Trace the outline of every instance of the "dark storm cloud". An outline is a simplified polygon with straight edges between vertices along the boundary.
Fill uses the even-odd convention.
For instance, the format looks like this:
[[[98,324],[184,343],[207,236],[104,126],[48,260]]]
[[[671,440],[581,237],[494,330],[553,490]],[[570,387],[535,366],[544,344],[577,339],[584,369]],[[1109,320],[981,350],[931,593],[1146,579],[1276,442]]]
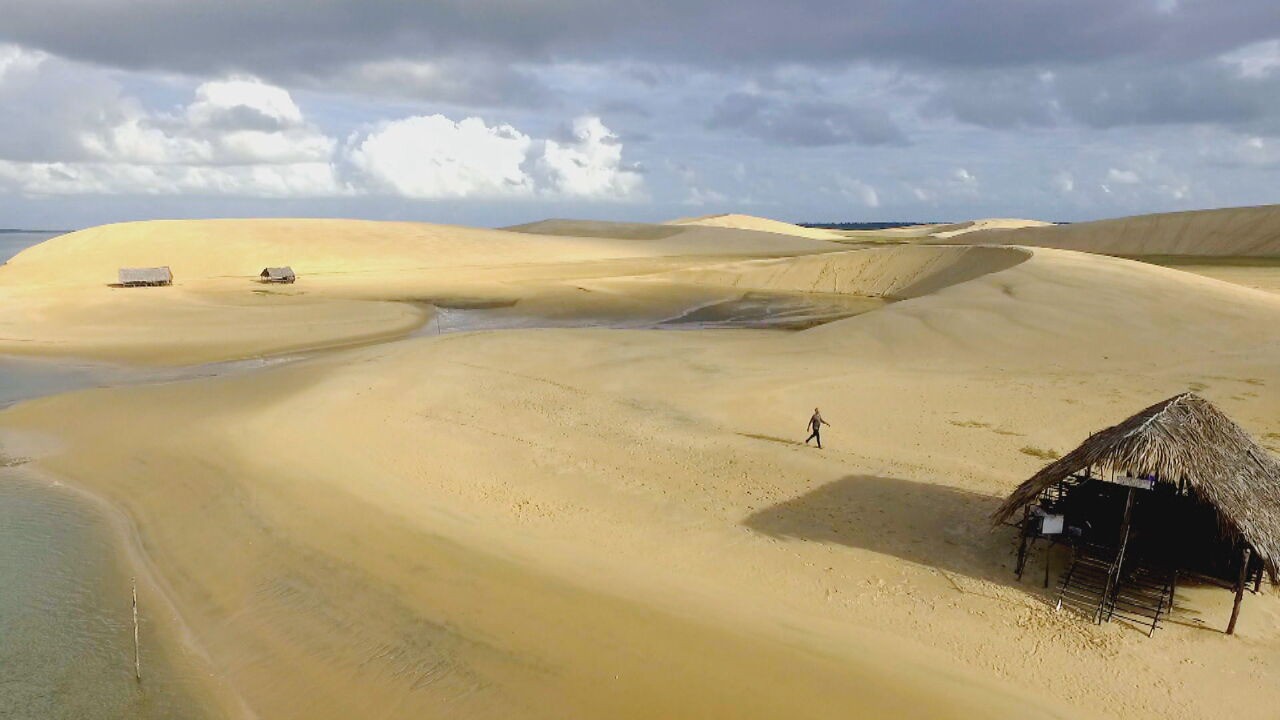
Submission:
[[[977,73],[948,77],[924,106],[925,113],[949,115],[967,123],[995,129],[1056,125],[1055,100],[1051,83],[1033,73],[1014,71]]]
[[[1207,56],[1280,34],[1280,15],[1273,0],[1169,0],[978,0],[942,2],[934,0],[656,0],[645,2],[586,0],[434,0],[425,3],[396,0],[227,0],[205,3],[150,0],[3,0],[0,4],[0,37],[22,45],[111,66],[208,74],[238,70],[268,75],[304,74],[395,58],[487,57],[501,61],[604,60],[622,59],[715,66],[788,62],[819,64],[863,59],[919,65],[1005,66],[1033,63],[1072,63],[1141,56],[1188,59]]]
[[[833,101],[810,101],[782,102],[765,96],[742,93],[734,93],[724,97],[712,112],[707,124],[712,129],[733,129],[755,137],[779,144],[799,146],[822,146],[855,143],[869,145],[903,144],[907,139],[885,111],[873,107],[861,108]]]
[[[1226,125],[1257,132],[1280,133],[1280,72],[1258,77],[1243,76],[1235,69],[1221,63],[1200,63],[1180,68],[1148,67],[1108,73],[1070,73],[1061,78],[1059,95],[1063,109],[1078,121],[1092,127],[1106,128],[1119,126],[1191,123]]]
[[[1215,59],[1174,66],[1150,65],[1123,62],[1094,67],[1073,67],[1057,73],[1012,71],[946,75],[925,106],[927,111],[948,114],[964,122],[995,129],[1075,123],[1098,129],[1147,125],[1214,124],[1248,133],[1280,134],[1280,72],[1255,75],[1243,75],[1238,67]]]

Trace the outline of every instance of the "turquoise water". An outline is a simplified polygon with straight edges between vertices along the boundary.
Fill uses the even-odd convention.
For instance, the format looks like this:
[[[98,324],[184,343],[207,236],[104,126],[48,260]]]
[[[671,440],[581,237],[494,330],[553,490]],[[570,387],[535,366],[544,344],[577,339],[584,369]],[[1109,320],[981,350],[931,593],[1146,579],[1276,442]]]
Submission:
[[[0,718],[43,720],[96,720],[209,717],[200,703],[192,702],[186,690],[195,679],[176,679],[173,667],[143,644],[144,684],[134,677],[131,589],[128,571],[115,559],[113,534],[107,520],[85,499],[25,475],[20,467],[0,468]],[[150,635],[150,614],[141,614],[143,643]]]
[[[7,720],[90,720],[196,718],[208,717],[207,704],[188,701],[197,681],[159,655],[150,626],[154,614],[144,609],[140,616],[143,641],[144,684],[134,678],[130,572],[121,558],[118,539],[102,509],[84,497],[28,473],[0,435],[0,718]],[[109,366],[0,358],[0,407],[22,400],[98,385],[141,380],[143,374]]]
[[[205,718],[216,712],[202,697],[201,678],[195,677],[189,663],[171,662],[158,655],[151,625],[157,615],[143,607],[143,683],[139,685],[133,675],[133,642],[128,569],[118,545],[119,538],[103,509],[74,492],[31,474],[6,453],[4,438],[0,436],[0,720],[85,720]],[[753,294],[689,308],[677,316],[552,318],[514,308],[442,309],[437,322],[427,326],[421,334],[521,327],[636,327],[695,328],[740,327],[798,328],[818,317],[824,321],[866,311],[864,304]],[[84,362],[0,357],[0,409],[15,402],[91,387],[160,382],[245,371],[298,358],[251,360],[168,369],[136,368]],[[0,233],[0,262],[55,234]]]
[[[134,677],[131,573],[122,561],[117,536],[100,508],[77,494],[29,474],[6,450],[0,437],[0,720],[183,720],[209,717],[209,703],[192,700],[200,679],[159,655],[151,626],[153,614],[145,609],[140,614],[144,683]],[[19,401],[87,387],[143,381],[146,373],[106,365],[0,358],[0,408]],[[58,233],[0,233],[0,264],[30,246],[54,236]]]

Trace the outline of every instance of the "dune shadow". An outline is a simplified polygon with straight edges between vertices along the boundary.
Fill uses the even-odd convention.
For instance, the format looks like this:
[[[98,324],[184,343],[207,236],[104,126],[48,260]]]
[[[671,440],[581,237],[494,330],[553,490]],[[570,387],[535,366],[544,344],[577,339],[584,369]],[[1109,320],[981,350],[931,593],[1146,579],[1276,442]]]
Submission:
[[[1013,572],[1016,551],[1015,536],[1012,531],[992,531],[989,519],[1001,498],[951,487],[903,479],[869,476],[848,476],[812,490],[800,496],[757,511],[743,520],[743,525],[759,533],[778,538],[819,542],[868,550],[949,572],[1009,585],[1018,585]],[[1027,580],[1020,585],[1029,589],[1039,587],[1040,583]]]

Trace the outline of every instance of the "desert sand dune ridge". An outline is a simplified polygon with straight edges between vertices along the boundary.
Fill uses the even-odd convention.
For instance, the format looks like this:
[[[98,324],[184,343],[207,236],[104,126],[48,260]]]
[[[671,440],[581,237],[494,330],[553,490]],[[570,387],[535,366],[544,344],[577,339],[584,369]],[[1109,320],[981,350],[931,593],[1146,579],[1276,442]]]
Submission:
[[[240,221],[105,230],[23,255],[0,271],[0,348],[178,360],[273,352],[283,335],[297,343],[349,340],[356,330],[396,339],[431,312],[403,300],[455,295],[588,303],[603,295],[626,306],[668,288],[873,295],[893,300],[877,310],[802,331],[531,329],[420,337],[342,350],[244,375],[74,393],[23,403],[0,413],[0,427],[35,467],[95,490],[128,516],[190,631],[223,677],[261,717],[462,712],[475,717],[619,716],[831,717],[855,712],[890,717],[1238,717],[1280,703],[1280,599],[1271,591],[1248,596],[1237,639],[1220,634],[1231,594],[1198,585],[1180,589],[1178,618],[1152,637],[1112,623],[1098,627],[1052,608],[1052,592],[1012,579],[1013,537],[987,522],[999,499],[1052,456],[1155,399],[1196,388],[1274,450],[1280,447],[1280,295],[1150,264],[1069,250],[1007,245],[901,245],[858,250],[810,239],[721,228],[693,243],[686,233],[648,239],[534,235],[439,226]],[[97,279],[123,249],[139,259],[179,251],[191,279],[173,288],[115,292]],[[298,286],[263,294],[243,276],[257,269],[229,251],[297,255]],[[829,422],[822,451],[804,445],[802,425],[817,404]],[[57,448],[24,450],[21,437],[58,437]],[[59,276],[83,248],[86,266]],[[236,232],[225,249],[204,247]]]
[[[823,254],[796,258],[745,261],[672,272],[662,277],[693,283],[719,284],[750,290],[846,294],[902,299],[931,293],[953,284],[961,283],[1009,268],[1032,257],[1032,251],[1019,248],[987,247],[963,247],[893,246]]]
[[[831,231],[815,228],[808,228],[790,223],[748,215],[730,213],[670,220],[666,224],[680,226],[705,226],[757,231],[817,239],[840,239],[840,235]]]
[[[963,236],[964,242],[1030,245],[1127,256],[1158,255],[1185,255],[1273,257],[1280,256],[1280,205],[1258,206],[1155,214],[1054,226],[1003,230],[996,232],[977,232]]]
[[[950,238],[971,233],[992,230],[1003,230],[1051,226],[1052,223],[1036,220],[1017,218],[984,218],[976,220],[945,225],[931,231],[929,235],[936,238]]]

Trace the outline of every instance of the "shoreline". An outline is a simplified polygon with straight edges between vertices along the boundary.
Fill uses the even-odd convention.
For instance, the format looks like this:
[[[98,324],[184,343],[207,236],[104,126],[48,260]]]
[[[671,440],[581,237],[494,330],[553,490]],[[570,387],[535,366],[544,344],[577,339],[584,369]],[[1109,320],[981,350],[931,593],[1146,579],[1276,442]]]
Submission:
[[[140,645],[143,662],[139,690],[145,697],[150,687],[168,702],[179,702],[183,708],[193,710],[190,716],[212,720],[237,718],[251,720],[257,717],[229,685],[217,679],[213,663],[183,620],[180,611],[165,587],[163,575],[148,557],[132,518],[112,501],[73,479],[60,477],[24,462],[9,466],[9,470],[16,473],[13,478],[51,499],[64,498],[101,520],[108,537],[107,545],[95,548],[102,552],[103,570],[119,583],[121,603],[103,602],[103,606],[118,605],[125,606],[130,577],[136,578],[143,640]],[[152,701],[142,700],[142,707],[148,707]]]
[[[904,247],[806,254],[777,239],[748,238],[789,257],[746,261],[734,235],[673,235],[657,241],[540,237],[419,226],[282,222],[118,227],[58,240],[19,264],[38,271],[80,242],[102,267],[120,252],[185,252],[191,267],[232,274],[157,293],[52,289],[6,266],[4,292],[27,303],[0,320],[0,331],[37,319],[42,336],[95,339],[88,326],[100,315],[135,329],[111,340],[139,354],[258,347],[407,319],[403,301],[442,298],[477,307],[453,318],[469,330],[527,325],[532,314],[550,326],[620,322],[693,303],[737,322],[745,293],[875,292],[896,302],[801,332],[552,328],[430,334],[429,320],[407,336],[191,379],[175,368],[169,382],[89,389],[20,403],[0,413],[0,427],[59,439],[34,465],[113,504],[180,622],[245,704],[264,717],[453,714],[476,718],[551,715],[631,717],[1027,714],[1191,718],[1231,715],[1280,700],[1268,677],[1280,664],[1280,602],[1273,592],[1251,597],[1234,639],[1211,631],[1226,599],[1205,588],[1180,588],[1178,618],[1150,640],[1118,625],[1093,626],[1052,610],[1051,591],[1012,579],[1012,539],[987,524],[994,504],[1049,456],[1153,398],[1196,388],[1266,443],[1280,439],[1279,346],[1266,331],[1280,322],[1277,296],[1150,265],[1065,251],[1018,248]],[[236,253],[210,254],[212,233],[234,230],[254,257],[314,253],[306,287],[249,296]],[[833,426],[822,451],[801,445],[798,424],[818,403]],[[354,252],[352,274],[324,274]],[[760,313],[788,314],[786,306],[761,302]]]
[[[751,663],[764,662],[764,665],[749,672],[761,672],[765,667],[775,668],[771,673],[776,673],[776,667],[789,667],[782,677],[790,678],[789,683],[818,683],[818,678],[830,678],[822,683],[841,678],[839,684],[843,689],[832,697],[845,697],[842,707],[880,708],[881,712],[891,712],[896,715],[910,715],[909,707],[930,708],[921,711],[920,717],[938,717],[946,708],[958,717],[965,714],[955,709],[957,707],[969,707],[969,712],[975,712],[979,706],[992,713],[993,692],[1006,692],[996,690],[996,686],[977,681],[978,678],[961,673],[964,680],[957,680],[953,689],[942,694],[936,703],[925,699],[932,696],[930,693],[939,692],[940,682],[943,686],[950,683],[938,673],[940,659],[926,660],[914,652],[904,655],[899,660],[890,659],[899,656],[886,650],[894,644],[887,639],[872,641],[861,652],[855,652],[847,645],[841,645],[839,650],[834,646],[819,650],[830,642],[817,642],[816,627],[807,634],[811,638],[797,646],[795,637],[782,629],[786,627],[786,621],[779,617],[765,620],[772,614],[759,615],[759,610],[750,609],[754,602],[741,605],[740,609],[728,615],[714,610],[716,602],[696,612],[686,601],[663,609],[667,601],[651,604],[653,598],[633,604],[636,600],[620,600],[621,596],[632,596],[634,591],[626,589],[625,585],[615,585],[612,581],[591,589],[577,583],[590,575],[583,575],[585,568],[578,563],[586,559],[570,548],[552,551],[553,545],[542,545],[545,553],[551,553],[542,557],[542,562],[529,564],[529,558],[519,559],[523,554],[500,560],[507,552],[500,549],[505,542],[494,543],[499,538],[489,533],[496,527],[454,546],[458,539],[468,535],[466,528],[471,527],[473,532],[481,528],[467,521],[440,537],[439,542],[420,534],[423,527],[435,527],[438,532],[454,523],[441,523],[428,516],[412,522],[404,513],[389,513],[363,504],[368,501],[353,497],[349,500],[340,499],[345,493],[336,494],[333,499],[321,503],[319,499],[338,489],[327,484],[305,492],[310,499],[299,505],[301,496],[293,492],[274,500],[279,481],[266,481],[262,468],[254,465],[238,465],[236,473],[247,478],[258,478],[247,482],[243,490],[234,491],[238,494],[253,487],[255,513],[260,517],[248,525],[234,519],[236,515],[221,516],[214,526],[213,519],[194,522],[188,532],[194,532],[197,527],[206,528],[205,533],[217,526],[219,531],[235,533],[229,537],[239,538],[236,542],[241,544],[247,540],[250,543],[243,548],[253,547],[253,553],[278,552],[258,543],[268,541],[273,537],[286,537],[297,539],[289,541],[291,547],[297,541],[303,541],[307,544],[288,553],[303,552],[295,560],[284,561],[280,567],[292,568],[289,573],[303,572],[293,583],[319,581],[324,575],[314,576],[314,580],[303,580],[303,577],[312,577],[311,572],[304,570],[314,560],[305,560],[308,557],[328,557],[322,567],[337,561],[338,555],[332,553],[343,553],[341,566],[332,566],[325,574],[337,572],[339,567],[346,567],[348,562],[355,562],[346,556],[357,554],[365,559],[360,563],[361,572],[393,573],[385,576],[383,582],[351,586],[349,592],[355,592],[358,586],[361,593],[367,592],[362,588],[397,587],[409,582],[409,588],[423,581],[374,559],[374,556],[351,545],[360,541],[356,539],[364,536],[356,533],[374,532],[374,528],[380,528],[376,532],[385,536],[392,528],[404,526],[411,536],[400,537],[393,534],[378,543],[378,547],[399,547],[412,554],[404,558],[406,562],[413,555],[422,556],[424,552],[441,558],[451,558],[450,565],[469,568],[446,592],[452,594],[477,582],[478,578],[493,577],[493,580],[483,581],[491,590],[479,596],[470,596],[470,590],[449,601],[448,606],[456,606],[454,610],[446,611],[442,617],[466,617],[466,613],[458,615],[463,607],[485,608],[486,618],[475,630],[466,630],[461,637],[488,637],[500,627],[505,628],[497,636],[523,638],[516,645],[522,648],[515,657],[524,657],[529,651],[535,654],[529,657],[539,657],[539,654],[550,651],[550,648],[571,648],[573,653],[598,653],[598,649],[593,650],[601,638],[616,637],[618,632],[630,638],[621,646],[634,648],[651,648],[636,660],[646,659],[640,664],[623,663],[630,669],[619,673],[624,678],[633,678],[633,682],[641,682],[643,687],[661,677],[664,683],[673,679],[660,674],[657,677],[651,675],[654,670],[646,668],[649,661],[654,658],[668,658],[658,664],[674,661],[677,658],[699,657],[705,659],[715,656],[721,659],[708,663],[708,669],[685,668],[684,674],[694,679],[712,667],[737,667],[746,672]],[[22,405],[17,408],[20,413],[30,411],[34,405],[51,403],[58,405],[85,406],[85,400],[139,393],[159,397],[177,392],[181,395],[184,390],[191,390],[192,385],[223,384],[224,390],[216,395],[226,394],[226,386],[262,387],[277,385],[280,374],[311,376],[301,386],[314,387],[316,382],[323,384],[326,372],[336,367],[345,367],[354,356],[379,354],[378,347],[345,353],[347,357],[333,358],[332,356],[304,366],[275,367],[251,374],[171,384],[165,386],[136,386],[117,390],[98,390],[75,393],[73,398],[65,395]],[[573,696],[586,705],[581,708],[594,708],[591,712],[607,712],[619,717],[658,717],[676,709],[678,705],[653,714],[643,712],[619,713],[620,707],[615,705],[614,693],[616,689],[605,695],[596,695],[585,690],[600,679],[586,681],[586,677],[594,677],[595,672],[588,668],[598,667],[602,660],[607,665],[619,658],[609,660],[603,658],[580,665],[566,678],[570,683],[568,687],[576,688],[565,697]],[[138,526],[145,518],[135,518],[135,511],[140,507],[136,498],[123,507],[114,506],[115,500],[98,498],[111,504],[121,517],[127,518],[129,531],[135,535],[131,549],[140,554],[136,560],[154,565],[155,567],[168,567],[171,572],[174,569],[174,560],[155,559],[145,550],[148,545],[164,549],[161,554],[166,556],[173,554],[165,544],[155,545],[155,543],[165,543],[163,537],[155,537],[155,520],[148,521],[149,532],[141,531]],[[537,689],[547,683],[546,678],[531,685],[530,680],[520,680],[523,670],[511,675],[512,667],[519,668],[526,661],[519,661],[514,667],[510,662],[500,659],[504,654],[492,655],[492,650],[464,650],[463,657],[471,657],[474,668],[493,667],[495,661],[499,667],[507,667],[507,682],[512,683],[511,687],[522,687],[521,692],[540,695],[546,691]],[[534,625],[544,625],[563,622],[551,619],[577,616],[580,623],[594,617],[592,631],[570,630],[568,625],[560,628],[553,641],[540,639],[542,630],[530,636],[531,629],[525,627],[532,612],[534,616],[543,613],[541,622],[535,622]],[[694,691],[692,686],[680,691],[683,699],[679,702],[712,702],[711,706],[723,710],[728,707],[719,703],[728,702],[728,697],[713,700],[716,694],[712,689],[726,680],[716,672],[720,680],[704,679],[695,685],[702,688],[693,695],[686,694]],[[752,684],[755,689],[738,686],[738,681],[732,683],[738,687],[734,694],[746,693],[747,696],[756,696],[757,707],[747,708],[737,701],[731,703],[739,717],[770,716],[763,710],[768,707],[778,710],[773,701],[765,701],[768,696],[759,694],[763,688]],[[256,611],[276,619],[272,622],[284,624],[277,627],[277,631],[303,620],[306,616],[288,619],[275,610],[274,591],[269,591],[266,603]],[[660,581],[655,587],[644,580],[645,573],[633,577],[633,589],[649,588],[638,595],[638,598],[656,593],[660,597],[668,591],[662,589],[671,581]],[[361,611],[360,615],[383,616],[400,601],[385,606],[386,601],[377,599],[381,596],[371,595],[359,602],[371,602],[375,605]],[[646,629],[641,635],[625,629],[612,618],[635,617],[637,612],[648,618],[645,622]],[[166,583],[158,586],[171,598],[175,609],[183,605],[183,601],[176,599],[184,595],[190,598],[192,595],[189,588],[184,594]],[[909,706],[882,695],[885,687],[899,688],[898,691],[913,699]],[[95,452],[91,461],[98,473],[114,474],[109,468],[115,463],[102,458]],[[1014,707],[1021,714],[1029,707],[1025,698],[1009,699],[1007,706],[1010,717],[1014,716]],[[674,702],[676,696],[670,694],[671,689],[652,697],[644,704],[649,707],[661,702],[658,698],[665,697]],[[226,642],[238,636],[241,642],[249,641],[260,629],[248,635],[226,635],[225,630],[219,643],[225,646]],[[197,556],[189,556],[190,561],[182,564],[195,567],[207,567],[211,573],[217,571],[206,562],[197,560]],[[421,598],[441,598],[441,590],[416,591],[411,594]],[[123,494],[124,498],[134,495],[121,486],[107,485],[113,497]],[[836,625],[829,628],[837,633],[832,637],[845,636],[848,639],[858,635],[849,633],[853,629],[846,627],[842,631]],[[178,465],[173,467],[177,476],[186,476],[196,466]],[[910,678],[928,676],[933,678],[928,685],[915,686]],[[327,537],[344,525],[363,517],[351,529],[341,531],[338,536]],[[390,697],[401,697],[403,702],[407,696],[392,691],[394,684],[383,688],[379,693],[390,693]],[[671,588],[678,594],[686,594],[692,589],[681,582]],[[383,631],[376,630],[377,624],[368,627],[361,635],[376,637]],[[874,665],[865,665],[855,657],[877,655]],[[61,468],[58,474],[76,484],[83,482]],[[689,642],[699,642],[696,652],[686,646],[684,650],[673,651],[673,646],[684,646]],[[306,635],[325,637],[327,632],[320,632],[320,625],[306,632]],[[789,695],[789,703],[797,703],[801,697],[813,696],[813,692],[802,693],[801,696]],[[324,651],[325,654],[336,653],[335,659],[345,655],[347,651],[338,651],[334,646]],[[490,559],[483,559],[473,547],[489,547],[489,552],[485,553]],[[836,653],[829,656],[832,659],[820,661],[810,653]],[[556,650],[546,659],[534,661],[535,665],[544,664],[558,653],[566,652],[564,649]],[[318,512],[315,519],[299,526],[300,514],[309,517]],[[491,714],[477,710],[478,716],[503,716],[506,712],[494,711]],[[267,535],[260,534],[262,530],[250,530],[265,522],[264,528],[273,528]],[[297,664],[299,657],[287,664],[295,673],[301,669]],[[799,657],[789,647],[808,647]],[[158,509],[153,506],[142,514],[152,518]],[[298,635],[291,642],[302,642],[305,647],[310,641],[303,640],[304,635]],[[804,716],[805,712],[792,705],[793,716]],[[725,652],[724,647],[740,648],[727,655],[716,655]],[[226,647],[221,662],[215,664],[227,666]],[[694,591],[694,596],[702,596],[710,588]],[[242,552],[239,553],[242,563],[252,563]],[[491,593],[496,592],[507,600],[496,600]],[[565,598],[575,598],[570,606],[564,606]],[[445,514],[436,517],[452,517],[452,512],[442,509]],[[987,690],[977,695],[975,687],[985,687]],[[276,645],[277,649],[271,651],[272,656],[285,648]],[[449,644],[457,641],[442,639],[434,641]],[[315,365],[326,365],[325,371],[317,371]],[[565,564],[559,571],[551,571],[557,564]],[[524,610],[511,614],[516,607],[524,605]],[[926,669],[921,671],[915,663],[923,662]],[[510,528],[499,531],[501,535],[509,535]],[[559,560],[548,564],[545,561],[558,556]],[[285,383],[287,386],[297,386],[296,380]],[[666,615],[681,606],[677,615]],[[779,660],[764,661],[767,657],[777,657]],[[576,571],[570,571],[568,575],[562,573],[576,566]],[[200,543],[216,542],[212,537]],[[88,491],[95,496],[103,490]],[[320,528],[330,528],[328,533],[320,532]],[[458,647],[468,648],[470,640]],[[189,585],[192,579],[188,577],[183,582]],[[267,711],[266,716],[274,716],[275,712]],[[175,504],[166,500],[166,508]],[[515,594],[508,588],[520,588]],[[900,672],[891,672],[887,668],[892,667]],[[381,611],[373,610],[373,607],[384,607]],[[6,419],[11,419],[11,413],[4,414]],[[264,570],[263,577],[273,574]],[[166,571],[160,570],[160,577],[164,577]],[[367,692],[356,693],[367,698]],[[198,624],[207,624],[208,621],[197,621]],[[233,657],[242,651],[232,651]],[[442,539],[452,535],[454,540]],[[339,662],[339,666],[347,665],[345,661]],[[197,547],[198,555],[205,554]],[[438,575],[440,570],[433,571],[432,575]],[[330,607],[330,612],[337,610],[335,606]],[[535,611],[535,607],[544,608],[542,611]],[[695,697],[702,695],[702,700],[695,700]],[[348,571],[339,571],[339,577]],[[790,640],[783,640],[783,637],[791,636]],[[790,658],[783,663],[780,658]],[[783,632],[781,636],[775,636],[777,632]],[[554,642],[554,645],[546,645],[546,642]],[[579,680],[569,680],[569,678],[583,678]],[[862,677],[861,682],[852,679]],[[302,550],[303,546],[314,549]],[[231,660],[232,666],[239,663]],[[260,390],[249,394],[260,394]],[[313,694],[318,688],[310,689]],[[457,535],[459,528],[463,534]],[[173,477],[168,471],[164,474]],[[498,555],[490,554],[497,550]],[[482,570],[487,567],[495,570]],[[575,582],[571,577],[578,576]],[[478,636],[472,633],[479,630]],[[299,630],[307,625],[298,626]],[[713,682],[705,687],[704,683]],[[175,456],[169,462],[177,460]],[[151,495],[155,490],[147,491]],[[314,654],[314,649],[307,654]]]

